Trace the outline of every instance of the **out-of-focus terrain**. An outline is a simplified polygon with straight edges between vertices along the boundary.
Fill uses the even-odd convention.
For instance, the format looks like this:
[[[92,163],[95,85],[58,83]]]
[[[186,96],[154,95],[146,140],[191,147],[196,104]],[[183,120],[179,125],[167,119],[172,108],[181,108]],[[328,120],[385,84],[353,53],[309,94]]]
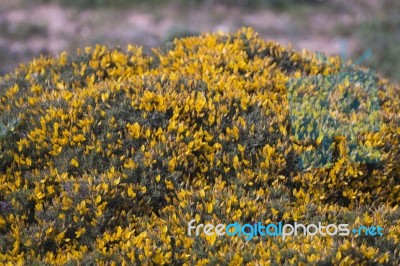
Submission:
[[[323,1],[311,0],[296,1],[292,0],[229,0],[219,1],[215,0],[197,1],[170,0],[166,1],[90,0],[75,1],[57,0],[0,0],[0,74],[4,74],[13,70],[20,63],[26,62],[41,54],[56,55],[62,51],[72,52],[79,48],[99,43],[125,48],[128,43],[141,45],[146,48],[159,46],[177,37],[215,31],[232,32],[243,26],[253,27],[264,39],[277,41],[286,44],[291,44],[294,48],[325,52],[327,54],[344,56],[355,61],[369,48],[372,52],[372,56],[361,63],[396,81],[400,79],[400,3],[396,0],[373,1],[369,0],[327,0]]]

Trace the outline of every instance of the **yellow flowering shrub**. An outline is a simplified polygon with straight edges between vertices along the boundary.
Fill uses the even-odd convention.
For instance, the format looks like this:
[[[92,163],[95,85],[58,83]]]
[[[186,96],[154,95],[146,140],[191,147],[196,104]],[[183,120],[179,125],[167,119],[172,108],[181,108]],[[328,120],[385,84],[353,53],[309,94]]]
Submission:
[[[250,29],[245,28],[234,34],[208,34],[176,40],[166,47],[156,49],[150,54],[143,53],[141,47],[131,46],[125,51],[98,46],[70,55],[63,53],[57,58],[38,58],[0,79],[0,264],[77,264],[120,265],[143,264],[211,265],[326,264],[356,265],[361,264],[400,264],[400,212],[398,208],[400,197],[400,132],[399,121],[400,103],[398,87],[379,77],[373,77],[377,89],[375,97],[379,105],[379,128],[358,133],[356,144],[364,147],[363,152],[374,156],[374,162],[352,160],[360,155],[349,153],[345,139],[320,126],[318,130],[326,135],[312,136],[313,130],[303,129],[315,142],[296,138],[292,130],[303,127],[293,119],[290,100],[294,79],[303,81],[294,90],[317,105],[322,101],[313,88],[326,86],[320,79],[339,75],[345,68],[348,73],[365,73],[369,70],[345,64],[337,57],[324,58],[308,52],[297,52],[273,42],[266,42]],[[191,236],[187,235],[187,224],[193,218],[199,223],[261,222],[346,223],[352,225],[378,225],[384,228],[384,236],[372,238],[367,236],[308,236],[255,238],[248,242],[243,237]],[[364,83],[353,76],[338,84],[338,90],[326,97],[339,105],[350,86],[363,100],[358,111],[344,117],[339,111],[329,115],[351,122],[352,128],[362,128],[362,111],[373,103],[359,88]],[[325,150],[333,153],[325,167],[300,167],[302,153],[320,148],[326,137],[335,138]],[[306,109],[316,119],[323,108]]]

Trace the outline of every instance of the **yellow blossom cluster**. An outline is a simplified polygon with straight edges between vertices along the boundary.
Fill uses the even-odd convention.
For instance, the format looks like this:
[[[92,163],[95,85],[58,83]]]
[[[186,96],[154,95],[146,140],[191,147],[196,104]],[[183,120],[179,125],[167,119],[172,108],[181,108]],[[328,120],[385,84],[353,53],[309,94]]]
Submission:
[[[125,51],[98,46],[70,55],[63,53],[57,58],[40,57],[0,79],[0,263],[8,265],[26,264],[167,265],[233,265],[328,264],[355,265],[359,264],[394,265],[400,263],[400,165],[399,88],[376,76],[372,77],[376,92],[372,100],[362,89],[371,85],[354,74],[339,81],[333,90],[323,88],[332,85],[331,77],[340,77],[341,73],[367,73],[366,69],[344,64],[338,57],[322,58],[306,51],[298,52],[273,42],[266,42],[248,27],[234,34],[208,34],[176,40],[166,46],[145,54],[141,47],[131,46]],[[198,223],[262,222],[267,223],[348,223],[351,227],[379,225],[384,229],[384,236],[338,236],[256,237],[248,242],[242,237],[187,235],[187,224],[193,218]],[[332,153],[328,163],[322,167],[300,167],[303,155],[324,145],[324,138],[332,138],[331,145],[322,151]],[[315,121],[329,116],[339,121],[347,121],[354,130],[352,136],[322,123],[312,128]],[[337,108],[329,113],[321,106],[325,98],[336,108],[346,101],[350,111]],[[350,145],[359,145],[364,148],[359,155],[348,152]],[[352,159],[361,156],[372,156],[373,161],[356,161]],[[379,127],[371,128],[364,126],[379,118]],[[301,103],[293,105],[293,96],[303,99]],[[365,115],[372,105],[376,107],[372,115]],[[314,162],[321,154],[305,158]],[[355,97],[345,96],[352,89]],[[311,118],[309,124],[301,122]]]

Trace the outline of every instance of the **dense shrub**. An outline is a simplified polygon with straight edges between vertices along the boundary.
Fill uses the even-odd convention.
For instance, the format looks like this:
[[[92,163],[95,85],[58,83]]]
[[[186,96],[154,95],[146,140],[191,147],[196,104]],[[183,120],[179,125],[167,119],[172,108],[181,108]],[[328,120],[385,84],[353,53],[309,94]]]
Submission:
[[[0,247],[1,263],[90,264],[195,264],[226,264],[237,265],[252,262],[259,264],[382,264],[393,265],[399,263],[399,235],[400,164],[399,89],[364,69],[342,63],[339,58],[317,56],[311,53],[293,51],[273,42],[266,42],[250,29],[243,29],[235,34],[227,35],[212,34],[175,40],[168,48],[154,49],[151,55],[144,55],[140,47],[129,46],[127,51],[98,46],[80,51],[75,55],[62,54],[56,59],[42,57],[20,67],[0,80]],[[247,242],[243,237],[187,236],[187,222],[193,218],[204,223],[255,222],[348,223],[352,226],[363,225],[379,225],[385,229],[383,237],[300,236],[283,240],[278,237],[255,238]],[[292,96],[302,94],[304,99],[320,105],[325,86],[331,86],[329,99],[339,106],[343,102],[346,108],[341,111],[337,108],[331,116],[348,122],[355,128],[363,127],[364,112],[377,101],[379,113],[379,127],[358,132],[356,143],[364,148],[365,155],[374,154],[374,160],[357,160],[357,155],[348,150],[345,138],[336,137],[333,130],[317,127],[325,136],[313,135],[315,129],[305,131],[295,122],[300,116],[291,110]],[[333,153],[325,165],[306,167],[300,161],[305,151],[319,150]],[[362,90],[368,84],[373,84],[376,94],[369,99]],[[320,112],[324,108],[311,108],[306,114]],[[326,148],[324,138],[335,138]],[[308,141],[301,138],[299,134],[307,134]]]

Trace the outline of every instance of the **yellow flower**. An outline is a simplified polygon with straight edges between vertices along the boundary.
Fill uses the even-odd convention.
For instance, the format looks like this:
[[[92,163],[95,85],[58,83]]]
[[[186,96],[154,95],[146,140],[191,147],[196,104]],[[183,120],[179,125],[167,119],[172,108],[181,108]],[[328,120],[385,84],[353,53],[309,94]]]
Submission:
[[[136,193],[133,191],[132,187],[128,187],[127,193],[129,197],[134,198],[136,197]]]
[[[0,215],[0,228],[4,228],[6,224],[6,220],[3,218],[4,217]]]
[[[130,136],[136,139],[138,139],[140,137],[141,127],[138,122],[135,122],[133,125],[129,124],[127,126]]]
[[[79,168],[79,164],[78,161],[74,158],[72,158],[70,163],[72,166],[77,168],[78,166]]]
[[[131,159],[130,158],[126,160],[125,161],[123,167],[127,169],[133,169],[137,168],[137,164]]]
[[[109,99],[109,94],[107,91],[106,93],[102,93],[101,96],[101,98],[103,102],[107,101],[108,97]]]
[[[81,228],[79,229],[75,232],[76,236],[76,238],[79,238],[86,233],[86,228]]]
[[[73,137],[73,141],[79,143],[84,141],[87,139],[82,135],[84,134],[77,134],[79,135],[74,135]]]

